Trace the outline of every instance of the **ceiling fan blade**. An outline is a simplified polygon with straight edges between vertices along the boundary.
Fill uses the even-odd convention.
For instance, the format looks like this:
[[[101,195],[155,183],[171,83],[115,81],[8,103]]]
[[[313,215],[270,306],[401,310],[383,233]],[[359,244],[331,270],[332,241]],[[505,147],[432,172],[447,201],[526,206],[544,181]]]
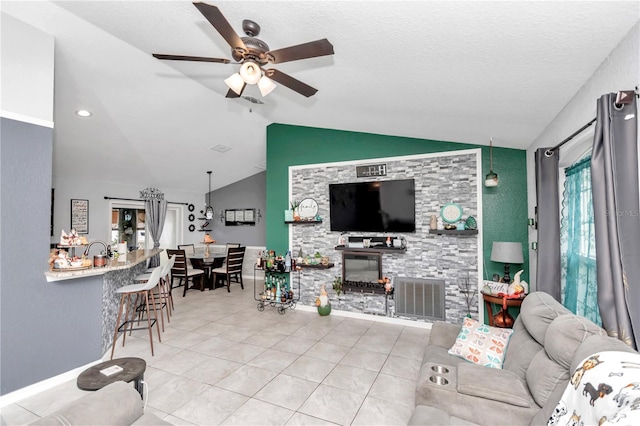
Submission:
[[[240,92],[240,94],[238,94],[234,91],[231,89],[229,89],[225,97],[228,98],[240,98],[246,86],[246,84],[244,84]]]
[[[191,61],[221,63],[227,64],[230,63],[230,60],[221,58],[201,57],[197,56],[172,55],[166,54],[155,54],[155,53],[151,55],[158,59],[165,60]]]
[[[314,88],[284,73],[275,69],[265,69],[265,75],[269,78],[301,94],[306,97],[309,97],[313,95],[318,91]]]
[[[193,2],[194,6],[198,9],[211,24],[216,29],[232,48],[236,49],[240,49],[246,52],[248,50],[243,42],[217,7],[203,3],[197,2]]]
[[[276,63],[280,63],[316,57],[335,54],[334,53],[333,45],[326,39],[323,39],[315,41],[301,44],[285,48],[269,51],[268,55],[272,58],[271,62]]]

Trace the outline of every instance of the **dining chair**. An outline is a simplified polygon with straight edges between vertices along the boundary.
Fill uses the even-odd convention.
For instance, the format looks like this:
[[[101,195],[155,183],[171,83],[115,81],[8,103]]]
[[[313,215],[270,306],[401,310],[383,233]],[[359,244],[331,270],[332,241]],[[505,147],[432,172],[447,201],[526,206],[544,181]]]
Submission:
[[[221,267],[212,270],[214,285],[217,284],[219,277],[226,281],[227,290],[230,292],[231,275],[237,277],[242,289],[244,289],[242,277],[242,266],[246,247],[230,247],[227,252],[226,264]]]
[[[236,248],[241,247],[241,244],[239,243],[226,243],[226,247],[225,249],[228,255],[228,252],[229,248]],[[234,281],[239,283],[240,278],[238,273],[234,273],[236,274],[231,275]],[[223,263],[223,266],[226,266],[226,257]]]
[[[189,282],[191,281],[195,288],[195,278],[198,278],[200,282],[200,287],[201,291],[204,291],[204,280],[205,274],[204,270],[191,268],[188,267],[188,261],[184,250],[180,250],[167,249],[167,253],[170,257],[175,255],[175,261],[171,270],[171,288],[173,288],[173,282],[175,278],[179,278],[179,283],[177,287],[181,286],[184,280],[184,285],[183,298],[186,294],[186,292],[189,288]]]
[[[186,255],[196,254],[195,253],[195,245],[193,244],[186,244],[182,245],[179,245],[177,246],[178,250],[184,250]]]

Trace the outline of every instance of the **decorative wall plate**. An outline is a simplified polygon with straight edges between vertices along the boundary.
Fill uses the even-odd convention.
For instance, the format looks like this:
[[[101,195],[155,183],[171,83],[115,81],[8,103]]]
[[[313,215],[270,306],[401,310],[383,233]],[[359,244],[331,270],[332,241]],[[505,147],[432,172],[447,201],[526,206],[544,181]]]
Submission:
[[[301,219],[311,220],[315,218],[318,212],[318,204],[314,199],[308,198],[307,199],[303,199],[300,203],[297,208],[297,212]]]
[[[193,212],[195,208],[194,204],[188,204],[188,210],[191,212]]]
[[[462,210],[461,206],[455,203],[448,203],[443,206],[440,212],[440,214],[444,222],[449,223],[455,223],[459,221],[462,217]]]

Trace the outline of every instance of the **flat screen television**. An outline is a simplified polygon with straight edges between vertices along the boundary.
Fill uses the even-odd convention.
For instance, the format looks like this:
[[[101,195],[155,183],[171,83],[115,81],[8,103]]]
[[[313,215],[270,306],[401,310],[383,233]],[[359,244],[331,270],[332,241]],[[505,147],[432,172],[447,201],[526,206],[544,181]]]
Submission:
[[[330,227],[331,231],[366,232],[415,232],[415,186],[414,179],[347,183],[329,185],[330,207]]]

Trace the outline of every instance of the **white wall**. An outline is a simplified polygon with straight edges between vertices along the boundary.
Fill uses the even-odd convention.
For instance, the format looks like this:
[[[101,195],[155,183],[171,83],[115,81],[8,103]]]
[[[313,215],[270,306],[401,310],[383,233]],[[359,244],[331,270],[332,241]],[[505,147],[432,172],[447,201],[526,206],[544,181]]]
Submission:
[[[0,64],[1,68],[1,74],[0,116],[47,127],[53,127],[53,103],[54,83],[53,79],[54,57],[54,38],[4,13],[1,13],[1,35],[2,43]]]
[[[534,210],[536,203],[534,154],[537,149],[543,147],[553,147],[576,131],[596,116],[596,102],[601,95],[622,90],[632,90],[640,84],[640,22],[636,24],[620,43],[609,55],[570,101],[531,145],[527,150],[528,211],[530,217],[534,217]],[[531,284],[535,289],[537,253],[529,248],[530,270],[530,278]],[[569,144],[564,148],[560,150],[560,158],[575,155],[571,150],[579,150],[584,151],[584,145]],[[530,228],[529,235],[529,241],[537,241],[537,231]]]
[[[115,184],[103,181],[86,179],[80,180],[75,180],[53,177],[53,185],[55,189],[53,236],[51,238],[51,243],[58,243],[62,228],[68,233],[70,226],[70,199],[89,199],[89,233],[87,237],[90,241],[95,240],[109,241],[111,233],[110,225],[111,221],[111,213],[109,207],[109,200],[104,199],[105,196],[112,197],[139,199],[141,190],[154,185],[144,183],[127,186]],[[158,188],[165,193],[165,201],[195,204],[196,212],[203,208],[205,204],[205,196],[201,193],[179,192],[165,192],[162,188]],[[201,232],[188,232],[189,223],[186,219],[189,213],[186,206],[181,206],[183,210],[184,223],[182,227],[182,240],[178,239],[178,244],[198,244],[203,237]]]

